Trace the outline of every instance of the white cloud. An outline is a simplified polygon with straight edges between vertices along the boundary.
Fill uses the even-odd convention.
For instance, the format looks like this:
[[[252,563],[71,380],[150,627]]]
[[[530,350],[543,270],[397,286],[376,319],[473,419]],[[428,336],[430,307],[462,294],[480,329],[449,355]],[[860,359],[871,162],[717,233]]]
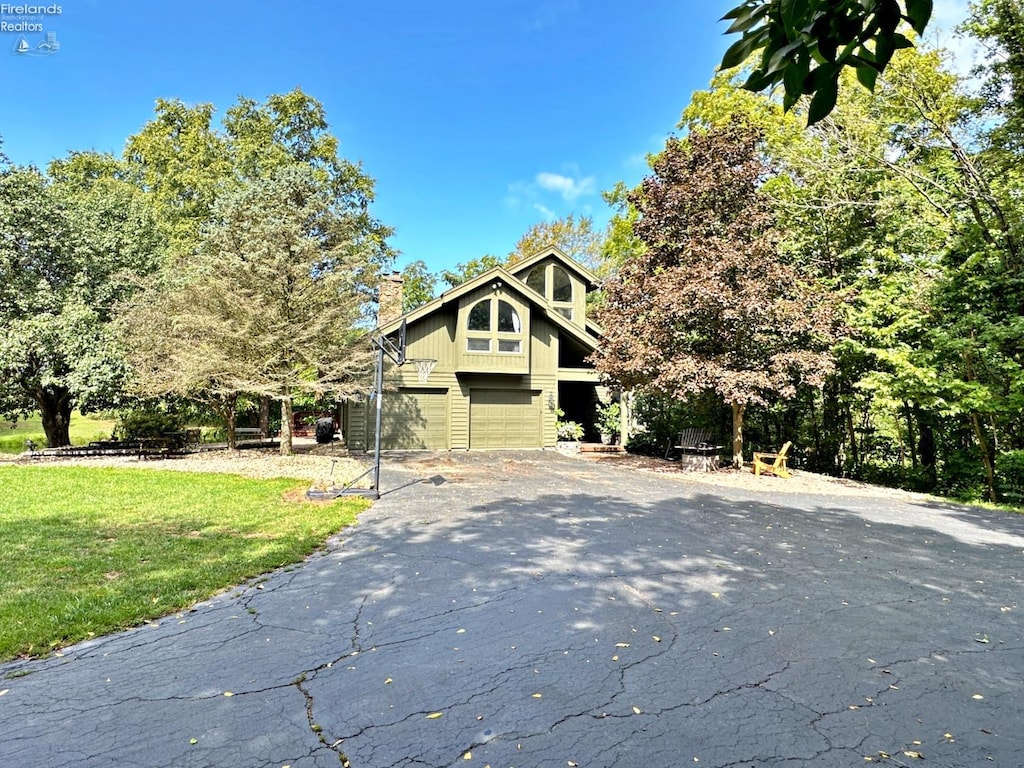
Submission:
[[[559,193],[564,200],[571,202],[581,196],[596,193],[596,185],[594,176],[577,179],[560,174],[548,172],[540,172],[535,177],[536,185],[545,190]]]
[[[557,215],[554,211],[540,203],[534,203],[533,207],[536,211],[540,212],[547,221],[551,221],[557,218]]]
[[[551,220],[559,215],[554,210],[557,206],[551,200],[550,194],[554,193],[567,202],[577,204],[579,198],[597,194],[596,176],[582,177],[575,166],[568,166],[565,173],[543,172],[537,173],[532,181],[516,181],[508,184],[507,191],[504,202],[508,208],[517,209],[526,206],[531,207]]]

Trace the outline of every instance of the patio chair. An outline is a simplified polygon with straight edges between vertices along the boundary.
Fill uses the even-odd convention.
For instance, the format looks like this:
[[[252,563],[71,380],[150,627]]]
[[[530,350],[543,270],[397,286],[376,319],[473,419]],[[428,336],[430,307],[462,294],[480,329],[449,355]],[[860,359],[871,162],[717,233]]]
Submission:
[[[783,478],[788,478],[793,475],[786,465],[787,459],[787,453],[792,445],[792,441],[787,441],[778,453],[769,453],[755,452],[753,455],[753,472],[755,476],[759,476],[763,473],[770,474]]]

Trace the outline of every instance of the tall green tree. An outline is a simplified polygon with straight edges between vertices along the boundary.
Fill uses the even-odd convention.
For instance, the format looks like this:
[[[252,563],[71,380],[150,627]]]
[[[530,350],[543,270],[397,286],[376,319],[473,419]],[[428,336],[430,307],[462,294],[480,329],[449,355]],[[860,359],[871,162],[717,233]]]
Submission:
[[[505,264],[505,260],[491,254],[486,254],[478,258],[472,259],[464,263],[458,263],[453,269],[440,271],[440,278],[451,287],[455,287],[479,275],[496,266],[501,266]]]
[[[971,5],[971,12],[963,26],[965,31],[979,41],[985,49],[984,63],[975,68],[983,83],[981,95],[988,115],[998,115],[1000,121],[993,128],[993,145],[1017,156],[1024,151],[1021,141],[1024,136],[1024,7],[1015,0],[978,0]]]
[[[70,415],[76,407],[85,411],[117,404],[127,374],[110,324],[112,308],[131,294],[138,278],[158,268],[161,251],[154,215],[144,195],[131,184],[102,173],[89,179],[69,172],[55,183],[33,168],[13,168],[0,172],[0,353],[0,411],[11,417],[39,411],[50,448],[68,445]]]
[[[594,360],[599,371],[626,388],[644,388],[684,399],[712,390],[733,410],[733,464],[743,465],[743,417],[748,405],[793,396],[800,381],[819,385],[833,368],[829,347],[835,336],[833,302],[809,279],[779,259],[770,208],[759,190],[767,171],[761,159],[759,133],[736,122],[724,127],[694,132],[685,140],[671,139],[653,164],[653,172],[630,198],[639,215],[633,229],[646,247],[641,255],[625,262],[616,277],[605,284],[606,299],[597,316],[606,337]]]
[[[418,260],[407,265],[402,269],[402,312],[407,313],[428,302],[434,298],[437,277],[427,269],[425,262]]]
[[[298,164],[277,169],[266,179],[248,182],[220,198],[214,207],[215,223],[207,229],[196,253],[173,284],[137,301],[126,313],[124,323],[140,384],[151,392],[176,392],[190,397],[203,390],[224,404],[222,414],[231,415],[234,399],[244,393],[270,397],[281,403],[281,453],[291,453],[292,399],[299,393],[342,396],[359,390],[373,357],[361,328],[368,326],[367,303],[360,287],[370,266],[364,241],[376,234],[366,230],[361,208],[346,208],[308,165]],[[165,315],[165,332],[154,334],[153,310]]]
[[[308,166],[318,181],[350,217],[361,217],[362,242],[371,264],[380,269],[394,256],[386,241],[392,231],[371,216],[370,208],[374,198],[374,182],[359,165],[339,155],[339,140],[330,132],[326,112],[319,101],[297,88],[287,93],[270,95],[263,103],[244,96],[226,110],[221,126],[214,125],[215,106],[211,104],[187,105],[178,100],[157,100],[155,117],[128,140],[125,155],[128,168],[142,188],[153,197],[163,232],[173,254],[180,258],[193,253],[199,244],[203,227],[213,221],[213,207],[219,198],[246,183],[264,180],[280,169],[297,164]],[[375,271],[365,275],[372,281]]]
[[[215,107],[211,104],[189,106],[178,100],[157,99],[156,116],[126,142],[125,159],[136,182],[152,199],[162,234],[172,256],[188,255],[196,248],[203,225],[211,219],[213,206],[220,191],[234,181],[231,161],[225,137],[213,129],[212,121]]]
[[[597,269],[601,260],[601,248],[606,235],[599,230],[595,229],[592,217],[569,215],[555,220],[540,222],[531,226],[519,240],[506,259],[506,264],[511,265],[530,257],[547,247],[556,246],[577,262],[591,269]]]

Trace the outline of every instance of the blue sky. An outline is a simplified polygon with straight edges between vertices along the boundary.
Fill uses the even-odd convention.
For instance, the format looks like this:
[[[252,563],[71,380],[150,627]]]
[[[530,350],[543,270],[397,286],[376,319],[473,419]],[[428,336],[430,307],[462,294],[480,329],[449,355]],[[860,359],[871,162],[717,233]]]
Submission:
[[[402,251],[397,266],[421,258],[433,272],[488,253],[503,257],[532,223],[573,213],[591,215],[601,224],[610,215],[599,194],[621,179],[633,185],[646,173],[645,155],[660,148],[694,91],[706,86],[728,42],[718,18],[739,0],[649,0],[636,4],[613,0],[416,0],[268,2],[261,0],[180,3],[160,0],[31,0],[31,5],[59,5],[62,12],[37,19],[45,30],[23,32],[33,47],[54,31],[60,49],[48,56],[15,54],[19,32],[0,31],[0,69],[4,90],[0,111],[3,150],[14,163],[41,165],[74,149],[120,153],[127,138],[152,117],[156,98],[212,103],[221,110],[243,95],[259,100],[298,86],[323,103],[344,157],[360,162],[377,183],[376,216],[397,230],[391,244]],[[965,0],[938,2],[937,19],[951,22],[961,15]]]

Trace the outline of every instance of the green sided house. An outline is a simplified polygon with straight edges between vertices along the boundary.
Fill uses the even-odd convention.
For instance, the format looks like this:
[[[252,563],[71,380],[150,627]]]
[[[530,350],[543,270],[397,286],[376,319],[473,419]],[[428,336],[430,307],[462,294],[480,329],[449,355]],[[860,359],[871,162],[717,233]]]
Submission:
[[[595,288],[595,275],[554,247],[509,268],[496,267],[452,289],[408,314],[386,317],[387,294],[401,296],[401,283],[381,292],[380,332],[395,341],[402,322],[406,322],[407,363],[385,366],[385,392],[382,402],[382,448],[431,450],[522,449],[553,447],[556,442],[556,408],[589,430],[584,439],[598,438],[592,426],[598,401],[609,397],[587,359],[599,343],[600,330],[587,319],[586,294]],[[370,450],[374,441],[373,409],[352,400],[345,409],[344,434],[351,450]]]

